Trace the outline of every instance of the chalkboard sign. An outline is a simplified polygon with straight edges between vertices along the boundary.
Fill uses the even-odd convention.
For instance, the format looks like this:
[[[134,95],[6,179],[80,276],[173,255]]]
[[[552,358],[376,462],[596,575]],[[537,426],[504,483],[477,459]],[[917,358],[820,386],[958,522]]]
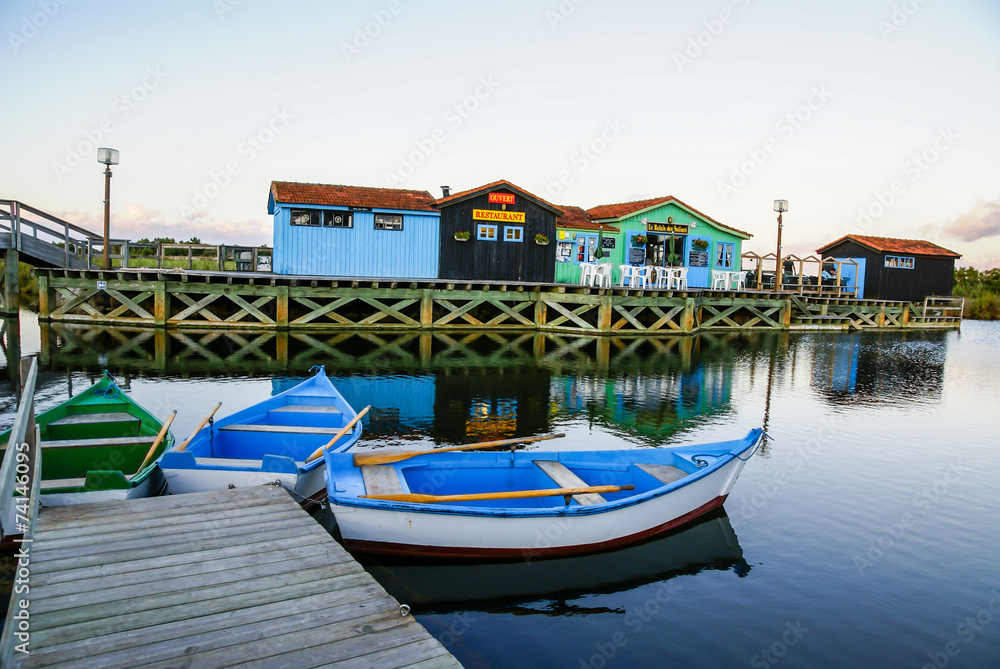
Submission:
[[[708,267],[708,251],[691,250],[689,254],[689,261],[688,265],[691,267]]]
[[[601,237],[601,247],[604,249],[614,249],[616,241],[614,237]]]
[[[640,264],[644,262],[645,258],[645,248],[629,248],[629,264]]]

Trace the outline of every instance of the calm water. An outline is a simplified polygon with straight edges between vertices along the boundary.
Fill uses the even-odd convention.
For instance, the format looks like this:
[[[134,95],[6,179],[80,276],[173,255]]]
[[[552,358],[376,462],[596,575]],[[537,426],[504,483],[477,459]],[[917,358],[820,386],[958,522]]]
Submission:
[[[1000,324],[969,321],[960,332],[704,336],[692,338],[604,340],[531,336],[239,335],[47,328],[23,322],[22,353],[43,352],[39,409],[50,407],[88,386],[105,366],[118,376],[134,398],[162,417],[176,407],[175,433],[184,437],[220,398],[227,413],[295,384],[313,364],[323,364],[352,405],[373,407],[363,447],[456,443],[482,438],[564,431],[559,448],[642,448],[732,438],[764,423],[773,440],[749,462],[725,506],[725,511],[651,543],[597,556],[530,563],[437,565],[372,561],[367,568],[468,667],[971,667],[1000,667]],[[0,424],[10,425],[14,407],[9,381],[0,388]]]

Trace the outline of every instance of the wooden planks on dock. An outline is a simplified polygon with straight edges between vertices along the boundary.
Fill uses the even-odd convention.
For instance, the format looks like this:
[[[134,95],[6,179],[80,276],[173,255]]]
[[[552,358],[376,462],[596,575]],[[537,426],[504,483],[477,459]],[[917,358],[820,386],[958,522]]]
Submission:
[[[262,487],[43,509],[37,521],[31,555],[31,655],[15,654],[14,667],[219,667],[235,665],[253,667],[461,667],[455,658],[412,617],[401,615],[399,604],[280,487]]]

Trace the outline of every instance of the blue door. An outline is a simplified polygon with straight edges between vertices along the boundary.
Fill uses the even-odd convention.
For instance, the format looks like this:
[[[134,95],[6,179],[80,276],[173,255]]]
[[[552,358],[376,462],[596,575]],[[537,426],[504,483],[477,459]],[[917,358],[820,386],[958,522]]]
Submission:
[[[838,260],[852,260],[857,263],[857,267],[851,263],[847,263],[840,265],[841,277],[842,283],[850,288],[857,287],[857,298],[861,300],[864,296],[864,283],[866,264],[866,258],[835,258]]]
[[[709,288],[711,283],[710,267],[711,263],[710,257],[712,250],[711,239],[707,237],[694,236],[688,235],[685,247],[685,260],[684,265],[689,268],[687,279],[689,288]],[[697,241],[703,242],[704,246],[696,245]]]

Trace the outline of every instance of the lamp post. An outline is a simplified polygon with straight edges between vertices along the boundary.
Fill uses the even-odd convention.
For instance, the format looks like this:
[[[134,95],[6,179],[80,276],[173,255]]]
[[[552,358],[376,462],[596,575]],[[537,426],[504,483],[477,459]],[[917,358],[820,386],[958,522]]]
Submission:
[[[783,223],[782,220],[782,213],[788,211],[788,200],[775,200],[773,204],[774,211],[778,212],[777,223],[778,223],[777,232],[776,257],[775,284],[775,289],[778,290],[780,283],[778,277],[781,276],[782,269],[781,264],[781,243]]]
[[[106,166],[105,173],[104,226],[103,255],[103,269],[106,270],[110,269],[110,261],[109,257],[110,245],[109,239],[110,217],[110,182],[112,175],[110,166],[119,164],[119,150],[108,148],[99,148],[97,156],[98,162]]]

